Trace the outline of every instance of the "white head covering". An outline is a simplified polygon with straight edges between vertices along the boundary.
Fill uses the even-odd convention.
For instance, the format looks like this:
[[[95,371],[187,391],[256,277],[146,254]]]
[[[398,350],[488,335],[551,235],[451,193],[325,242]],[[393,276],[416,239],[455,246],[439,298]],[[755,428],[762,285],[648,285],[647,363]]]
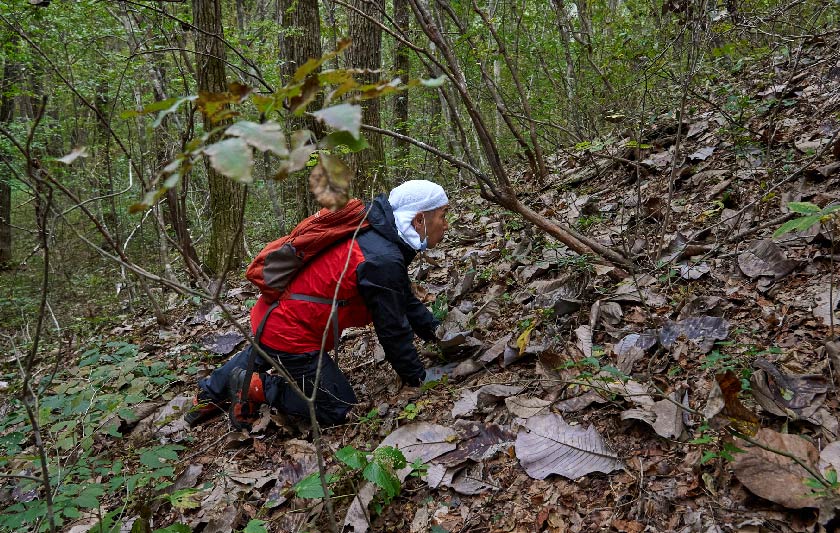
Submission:
[[[416,250],[421,250],[421,238],[412,225],[412,221],[418,212],[429,211],[448,205],[449,201],[443,188],[439,185],[427,180],[410,180],[398,186],[391,191],[388,200],[393,210],[398,233],[403,240]]]

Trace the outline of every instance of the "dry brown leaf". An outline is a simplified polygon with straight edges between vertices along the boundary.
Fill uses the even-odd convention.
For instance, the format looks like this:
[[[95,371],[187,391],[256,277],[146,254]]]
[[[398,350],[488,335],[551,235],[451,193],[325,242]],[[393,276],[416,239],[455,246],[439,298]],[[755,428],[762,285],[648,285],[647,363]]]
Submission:
[[[736,429],[744,435],[755,435],[759,428],[758,417],[741,403],[739,396],[741,389],[741,382],[733,372],[729,371],[723,374],[718,374],[710,392],[706,407],[703,413],[713,427],[720,429],[731,424]]]
[[[752,365],[758,369],[751,377],[752,392],[757,402],[766,410],[776,415],[790,417],[794,419],[810,419],[817,411],[825,401],[830,385],[827,379],[820,375],[792,375],[786,374],[777,369],[772,363],[762,358],[757,358]]]
[[[528,475],[536,479],[544,479],[552,474],[558,474],[573,480],[596,471],[607,473],[625,467],[618,457],[611,451],[593,426],[585,429],[567,424],[560,415],[551,413],[530,418],[518,433],[515,445],[516,455]]]
[[[515,416],[525,419],[547,412],[552,402],[535,397],[523,396],[513,396],[505,399],[506,408]]]
[[[746,453],[737,453],[731,466],[738,480],[753,493],[760,497],[792,509],[819,506],[817,499],[805,483],[811,476],[804,468],[789,458],[739,440],[736,445]],[[818,452],[810,442],[796,435],[782,434],[767,428],[761,428],[753,439],[767,447],[787,453],[797,457],[802,461],[815,469],[818,461]]]

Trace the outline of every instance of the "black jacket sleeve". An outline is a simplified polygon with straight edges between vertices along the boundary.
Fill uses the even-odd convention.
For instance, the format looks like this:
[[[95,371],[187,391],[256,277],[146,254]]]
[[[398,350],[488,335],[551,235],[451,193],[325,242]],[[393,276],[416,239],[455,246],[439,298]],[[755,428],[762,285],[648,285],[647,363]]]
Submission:
[[[422,339],[427,342],[436,340],[435,331],[439,325],[439,321],[436,320],[433,315],[424,304],[422,304],[410,289],[407,295],[407,317],[415,333]]]
[[[364,261],[357,269],[357,276],[359,291],[373,318],[374,327],[387,359],[406,384],[417,386],[422,383],[425,376],[425,369],[419,358],[413,343],[414,333],[409,321],[408,314],[409,305],[407,295],[411,293],[406,267],[399,262],[385,257]]]

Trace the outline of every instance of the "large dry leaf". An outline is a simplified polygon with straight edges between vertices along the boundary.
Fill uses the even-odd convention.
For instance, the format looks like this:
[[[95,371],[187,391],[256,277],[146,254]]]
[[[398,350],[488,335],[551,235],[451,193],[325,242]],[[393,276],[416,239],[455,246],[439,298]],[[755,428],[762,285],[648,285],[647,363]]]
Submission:
[[[810,419],[817,411],[825,401],[830,385],[827,379],[820,375],[789,375],[780,371],[770,362],[762,358],[757,358],[752,365],[758,369],[751,377],[752,392],[756,400],[765,410],[778,416],[790,417],[794,419]]]
[[[380,443],[379,447],[392,446],[402,451],[409,465],[395,473],[402,483],[411,471],[411,463],[416,460],[426,463],[456,448],[457,435],[454,430],[441,425],[422,422],[417,422],[399,428],[390,434]],[[375,495],[377,487],[369,482],[363,485],[354,499],[347,512],[344,523],[345,530],[349,530],[355,533],[365,533],[369,527],[367,508]]]
[[[807,507],[818,507],[818,502],[805,483],[811,476],[804,468],[788,457],[772,452],[739,440],[736,445],[746,453],[737,453],[731,466],[738,480],[755,495],[786,507],[796,509]],[[796,435],[782,434],[763,427],[755,436],[754,440],[769,448],[793,455],[816,470],[818,461],[818,452],[810,442]]]
[[[776,280],[788,274],[800,264],[796,261],[788,260],[779,247],[771,239],[766,239],[755,242],[751,245],[749,250],[742,253],[738,256],[738,263],[739,267],[744,274],[751,278],[768,276]]]
[[[242,334],[238,332],[230,332],[223,334],[218,334],[209,335],[201,340],[202,346],[211,352],[222,355],[229,355],[245,340]]]
[[[728,336],[729,328],[729,322],[723,318],[711,316],[700,316],[687,318],[677,322],[667,321],[660,331],[659,338],[660,342],[664,347],[669,348],[675,344],[679,338],[683,337],[697,344],[700,350],[705,353],[711,350],[715,341],[724,339]]]
[[[608,447],[593,426],[585,429],[567,424],[560,415],[551,413],[530,418],[518,433],[515,448],[516,455],[528,475],[536,479],[544,479],[552,474],[558,474],[570,479],[575,479],[593,472],[609,473],[625,466]]]

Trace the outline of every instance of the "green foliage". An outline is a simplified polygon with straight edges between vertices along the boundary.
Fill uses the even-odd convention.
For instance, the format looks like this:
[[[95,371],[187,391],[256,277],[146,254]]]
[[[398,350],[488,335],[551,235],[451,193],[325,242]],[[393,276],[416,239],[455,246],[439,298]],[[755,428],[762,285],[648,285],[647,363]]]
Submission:
[[[414,403],[410,403],[405,406],[398,415],[396,419],[402,419],[411,421],[415,419],[419,415],[422,410],[429,402],[425,400],[421,400]]]
[[[786,205],[793,212],[804,216],[802,216],[788,221],[783,224],[774,232],[773,237],[778,237],[792,231],[806,231],[816,224],[823,222],[828,222],[840,209],[840,204],[829,205],[822,209],[817,205],[807,202],[791,202]]]
[[[373,504],[375,512],[381,512],[382,506],[387,504],[400,493],[402,487],[397,472],[409,465],[401,450],[388,446],[376,448],[372,453],[363,451],[349,445],[340,449],[335,455],[336,460],[340,463],[341,467],[338,473],[331,473],[327,475],[327,483],[331,486],[336,486],[344,479],[355,478],[359,476],[377,486],[380,490],[379,497]],[[304,478],[294,485],[293,489],[298,497],[305,498],[324,498],[319,474],[316,472]],[[416,475],[425,470],[425,466],[419,459],[411,463],[411,475]]]
[[[122,342],[110,342],[100,346],[93,346],[83,352],[77,367],[67,366],[62,368],[51,382],[46,378],[38,385],[45,390],[38,405],[37,418],[48,449],[49,476],[54,492],[53,502],[58,525],[79,517],[81,509],[98,509],[105,495],[124,495],[127,504],[169,484],[174,477],[173,465],[183,447],[171,444],[138,449],[123,457],[111,455],[109,446],[103,449],[94,446],[95,441],[103,437],[121,438],[118,416],[131,420],[130,406],[159,396],[166,387],[178,379],[166,363],[149,359],[133,344]],[[0,462],[0,468],[24,469],[41,476],[40,464],[27,437],[33,430],[18,399],[14,400],[12,409],[0,421],[0,442],[4,447]],[[16,502],[0,513],[0,529],[16,530],[27,529],[40,522],[42,529],[47,528],[45,503],[41,498],[28,502]],[[23,480],[19,486],[23,491],[40,490],[40,484]],[[175,493],[174,498],[186,498],[186,494]]]
[[[449,311],[448,304],[448,298],[445,293],[441,292],[436,297],[434,301],[431,306],[431,311],[435,319],[439,321],[443,321],[447,316]]]

